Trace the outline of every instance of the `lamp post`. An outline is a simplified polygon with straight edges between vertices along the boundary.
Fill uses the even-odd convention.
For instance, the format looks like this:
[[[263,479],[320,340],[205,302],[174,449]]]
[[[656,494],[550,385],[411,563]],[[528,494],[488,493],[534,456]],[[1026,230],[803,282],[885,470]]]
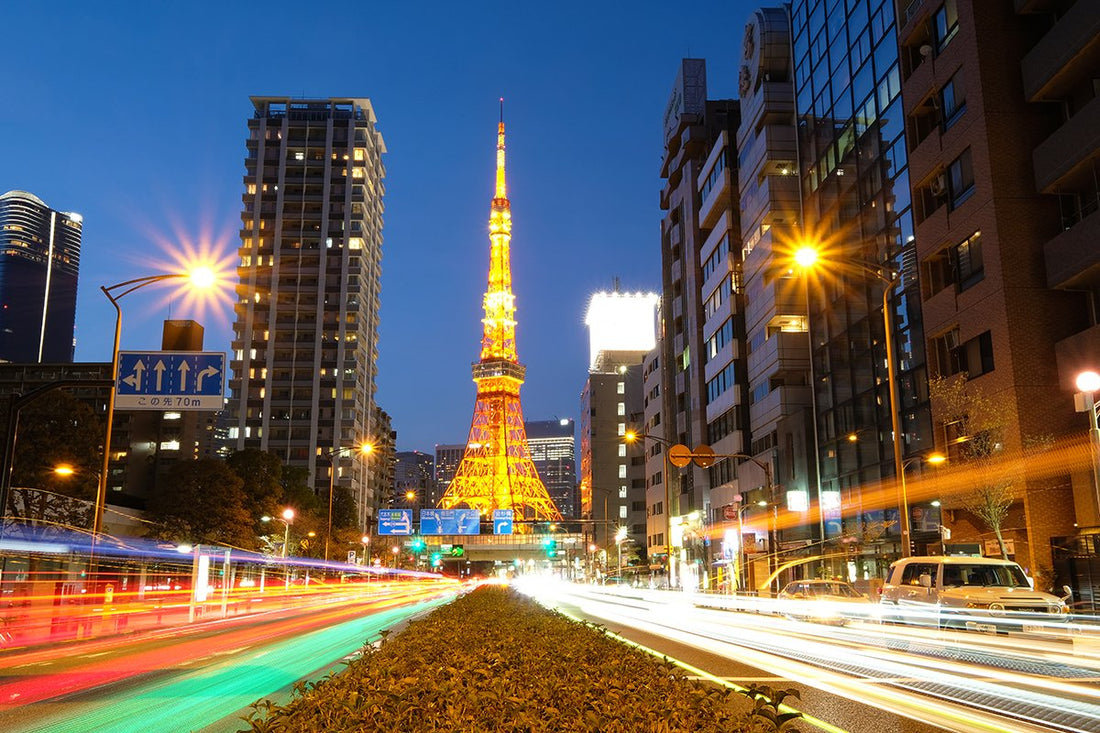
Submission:
[[[354,451],[358,451],[363,455],[370,454],[373,450],[373,444],[365,442],[360,444],[332,449],[327,452],[330,463],[330,478],[328,492],[328,515],[324,557],[325,561],[329,561],[329,552],[332,530],[333,499],[335,488],[335,478],[337,470],[337,458],[342,455]]]
[[[765,492],[770,500],[773,490],[771,466],[751,455],[742,453],[717,454],[707,445],[701,444],[693,450],[682,444],[673,445],[666,439],[644,433],[629,431],[624,435],[624,442],[633,443],[640,439],[649,439],[666,446],[665,457],[669,463],[681,469],[694,461],[700,468],[710,468],[718,459],[736,458],[752,462],[762,469],[765,477]],[[665,485],[666,511],[666,540],[669,562],[669,582],[671,588],[671,513],[668,505],[669,497],[667,479]]]
[[[901,490],[902,504],[899,511],[904,512],[905,520],[905,526],[909,527],[911,520],[907,493],[906,478],[906,468],[913,464],[918,464],[926,462],[932,465],[940,465],[948,459],[943,455],[936,452],[926,456],[914,456],[906,459],[902,462],[901,481]]]
[[[371,539],[369,535],[363,535],[360,540],[360,543],[363,547],[363,565],[369,567],[369,545]]]
[[[201,267],[189,273],[173,273],[142,277],[125,281],[109,286],[101,286],[101,290],[115,308],[116,313],[111,368],[111,385],[109,389],[106,419],[105,440],[102,466],[94,511],[92,544],[93,550],[102,525],[102,514],[106,496],[106,485],[109,475],[114,408],[118,376],[122,316],[122,312],[119,300],[130,293],[152,284],[172,279],[190,279],[195,286],[201,288],[207,288],[214,284],[214,274],[209,268]]]
[[[875,265],[845,258],[836,263],[849,266],[878,279],[884,284],[882,299],[882,313],[884,328],[884,343],[886,351],[890,414],[895,472],[895,484],[898,494],[901,540],[901,557],[911,557],[910,526],[905,489],[898,407],[897,380],[897,367],[893,344],[893,327],[889,306],[890,295],[900,279],[900,271],[894,270],[882,265]],[[818,251],[811,247],[802,247],[794,255],[795,262],[804,270],[808,270],[815,266],[820,259]],[[890,273],[889,278],[882,273]]]
[[[746,555],[744,549],[744,541],[743,520],[744,512],[753,506],[764,507],[768,505],[767,501],[761,500],[754,503],[747,503],[743,502],[737,509],[738,526],[738,572],[737,583],[738,589],[744,589],[747,578],[745,571]]]
[[[1097,522],[1100,523],[1100,402],[1096,398],[1096,393],[1100,391],[1100,374],[1094,371],[1085,371],[1076,376],[1075,385],[1080,392],[1077,398],[1077,412],[1089,412],[1090,426],[1090,447],[1092,455],[1092,461],[1094,488],[1094,497],[1096,502]]]

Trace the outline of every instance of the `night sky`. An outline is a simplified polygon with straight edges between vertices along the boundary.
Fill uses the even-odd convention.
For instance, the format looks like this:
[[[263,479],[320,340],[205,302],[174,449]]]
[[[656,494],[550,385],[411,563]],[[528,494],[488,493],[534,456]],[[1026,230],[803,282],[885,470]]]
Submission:
[[[696,3],[688,15],[677,2],[597,2],[244,3],[220,2],[2,3],[0,25],[4,30],[4,110],[0,117],[0,191],[27,189],[55,209],[78,212],[85,218],[77,322],[76,361],[109,361],[115,313],[98,286],[179,269],[182,252],[211,252],[229,272],[236,266],[249,95],[369,97],[387,147],[380,357],[377,400],[392,418],[400,449],[432,451],[435,443],[464,443],[475,397],[469,364],[478,357],[488,264],[487,226],[493,183],[498,97],[505,97],[509,189],[513,218],[512,259],[519,355],[528,368],[522,396],[526,419],[576,418],[588,361],[588,337],[583,321],[589,296],[620,278],[624,290],[660,290],[659,206],[662,117],[681,57],[706,58],[710,98],[735,96],[741,38],[753,1]],[[122,350],[159,350],[162,320],[193,317],[206,327],[206,350],[230,350],[232,300],[201,308],[157,285],[124,298]]]

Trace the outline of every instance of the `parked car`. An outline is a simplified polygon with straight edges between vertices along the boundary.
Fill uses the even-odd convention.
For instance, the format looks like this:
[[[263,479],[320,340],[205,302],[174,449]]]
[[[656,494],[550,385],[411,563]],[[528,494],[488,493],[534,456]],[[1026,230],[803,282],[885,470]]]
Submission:
[[[933,624],[943,628],[961,628],[984,632],[1035,631],[1050,630],[1052,623],[1063,623],[1069,617],[1065,599],[1034,589],[1031,582],[1017,563],[997,558],[929,556],[902,558],[891,565],[881,592],[883,621]]]
[[[845,625],[853,618],[867,618],[872,610],[871,601],[846,582],[837,580],[815,580],[792,581],[781,590],[777,597],[779,611],[788,618],[838,625]]]

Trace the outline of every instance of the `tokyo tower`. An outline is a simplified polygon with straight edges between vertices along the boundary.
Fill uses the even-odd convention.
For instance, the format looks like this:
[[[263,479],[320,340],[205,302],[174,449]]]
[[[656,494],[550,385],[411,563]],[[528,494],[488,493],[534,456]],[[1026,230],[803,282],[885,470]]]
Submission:
[[[484,297],[483,335],[480,359],[472,368],[477,394],[469,437],[454,477],[439,504],[444,508],[463,506],[476,509],[484,515],[496,509],[511,509],[516,520],[558,520],[562,517],[549,495],[530,456],[520,401],[520,387],[524,380],[525,368],[518,360],[515,338],[515,298],[511,290],[510,252],[511,216],[505,181],[505,129],[502,115],[498,130],[495,196],[492,200],[489,226],[490,260],[488,287]]]

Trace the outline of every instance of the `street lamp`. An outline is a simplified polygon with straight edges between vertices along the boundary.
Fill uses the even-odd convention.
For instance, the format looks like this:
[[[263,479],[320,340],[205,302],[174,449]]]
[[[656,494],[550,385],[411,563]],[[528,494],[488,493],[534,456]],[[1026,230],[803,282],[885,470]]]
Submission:
[[[330,462],[330,477],[328,493],[328,520],[326,533],[324,558],[327,563],[329,556],[329,550],[332,531],[332,522],[333,500],[337,467],[336,459],[341,455],[354,451],[358,451],[364,456],[369,454],[373,451],[374,447],[371,443],[365,442],[360,444],[333,449],[326,452]]]
[[[282,513],[281,517],[264,516],[260,518],[262,522],[277,521],[283,523],[285,527],[284,536],[284,541],[281,554],[283,559],[287,559],[287,548],[289,540],[289,528],[295,515],[293,508],[287,508]]]
[[[1096,395],[1100,390],[1100,374],[1092,370],[1079,373],[1074,383],[1080,393],[1076,397],[1076,408],[1078,412],[1088,412],[1090,419],[1090,445],[1093,461],[1094,494],[1096,502],[1097,520],[1100,523],[1100,401],[1097,401]]]
[[[901,543],[901,557],[911,557],[910,528],[905,490],[898,408],[897,383],[897,366],[893,346],[893,327],[890,315],[889,302],[890,295],[900,279],[900,271],[890,269],[883,265],[875,265],[845,258],[837,261],[838,264],[847,265],[879,279],[884,285],[882,300],[882,313],[884,328],[891,425],[895,472],[895,482],[898,498],[900,517]],[[805,271],[816,266],[821,260],[818,250],[807,246],[797,250],[794,255],[794,262]],[[889,273],[889,278],[882,273]]]
[[[210,287],[217,281],[213,272],[209,267],[199,267],[188,273],[173,273],[142,277],[125,281],[109,286],[101,286],[101,290],[115,308],[116,314],[111,369],[111,385],[109,389],[106,419],[105,440],[102,466],[94,511],[93,526],[93,547],[101,530],[103,510],[106,498],[106,484],[109,476],[113,417],[118,377],[122,314],[119,299],[146,286],[163,281],[177,279],[189,279],[196,288],[205,289]]]
[[[742,453],[716,454],[707,444],[700,444],[693,450],[682,444],[672,444],[666,439],[644,433],[628,431],[624,434],[624,442],[633,443],[640,439],[649,439],[666,446],[665,457],[670,464],[681,469],[694,461],[700,468],[710,468],[718,459],[737,458],[752,462],[762,469],[765,477],[765,493],[770,499],[773,492],[773,484],[771,466],[751,455]],[[665,485],[666,519],[666,544],[669,566],[669,583],[670,589],[672,584],[671,553],[671,513],[669,505],[669,483],[666,479]]]
[[[744,590],[746,584],[747,576],[745,572],[746,555],[744,549],[744,541],[743,520],[744,512],[753,506],[764,507],[768,507],[768,502],[764,500],[760,500],[754,503],[747,503],[742,501],[741,505],[737,508],[738,530],[738,572],[737,583],[738,589]]]
[[[909,509],[907,491],[905,476],[905,469],[910,465],[914,464],[927,463],[934,466],[940,465],[947,460],[946,456],[938,453],[933,453],[926,456],[915,456],[905,459],[902,463],[901,482],[901,490],[902,504],[899,511],[904,512],[905,519],[905,526],[908,527],[911,523],[911,518],[909,515]]]
[[[621,526],[616,531],[615,538],[618,554],[618,571],[619,583],[621,584],[623,580],[622,573],[622,544],[627,538],[628,531],[625,526]]]
[[[363,566],[369,566],[369,549],[370,539],[371,539],[369,535],[363,535],[360,540],[360,543],[363,547]]]

